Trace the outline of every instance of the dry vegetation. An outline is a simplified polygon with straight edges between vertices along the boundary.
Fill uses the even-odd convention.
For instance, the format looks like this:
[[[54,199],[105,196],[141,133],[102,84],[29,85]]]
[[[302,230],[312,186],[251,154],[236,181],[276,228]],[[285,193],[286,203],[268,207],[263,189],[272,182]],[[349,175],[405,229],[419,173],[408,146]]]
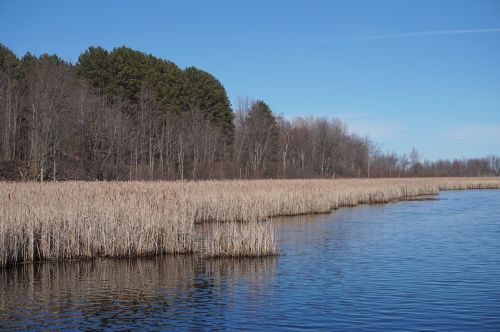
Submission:
[[[423,195],[437,194],[439,190],[500,188],[500,178],[422,178],[418,179],[290,180],[222,181],[187,182],[74,182],[52,183],[0,183],[0,267],[11,263],[41,260],[60,260],[108,257],[140,256],[171,253],[200,253],[205,256],[257,256],[277,254],[277,247],[274,229],[270,223],[264,221],[273,216],[324,213],[336,208],[361,204],[383,203]],[[212,222],[209,232],[200,235],[198,224]]]
[[[202,255],[210,257],[228,257],[251,256],[256,257],[260,256],[273,255],[277,254],[276,241],[274,229],[271,223],[268,221],[266,222],[240,222],[216,223],[212,229],[211,233],[203,242],[203,248]]]

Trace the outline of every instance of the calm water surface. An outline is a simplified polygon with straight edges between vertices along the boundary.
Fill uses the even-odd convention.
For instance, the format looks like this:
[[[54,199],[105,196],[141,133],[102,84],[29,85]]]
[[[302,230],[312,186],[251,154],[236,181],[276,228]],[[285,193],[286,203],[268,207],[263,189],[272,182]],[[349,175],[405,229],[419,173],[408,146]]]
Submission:
[[[277,219],[282,256],[264,259],[226,260],[203,260],[190,256],[145,259],[33,264],[22,265],[0,271],[0,329],[156,329],[220,330],[229,329],[268,330],[282,329],[341,330],[383,330],[500,331],[500,190],[472,191],[443,192],[438,201],[406,202],[338,210],[329,215]]]

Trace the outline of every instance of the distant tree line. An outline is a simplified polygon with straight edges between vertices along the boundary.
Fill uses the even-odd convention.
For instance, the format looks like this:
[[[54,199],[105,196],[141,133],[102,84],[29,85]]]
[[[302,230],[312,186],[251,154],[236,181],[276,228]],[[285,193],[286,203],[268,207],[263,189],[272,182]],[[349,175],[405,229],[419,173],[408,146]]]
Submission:
[[[66,179],[109,180],[161,179],[284,178],[389,177],[418,176],[480,176],[500,174],[500,157],[494,156],[478,159],[422,161],[415,149],[409,154],[384,153],[369,139],[350,133],[342,121],[319,118],[297,118],[290,120],[275,114],[265,102],[260,100],[242,99],[234,112],[223,86],[213,75],[194,67],[181,69],[173,63],[126,47],[115,48],[111,52],[99,47],[91,47],[81,54],[76,64],[68,63],[57,56],[44,54],[38,57],[28,53],[19,59],[11,50],[0,44],[0,179],[19,180],[62,180]]]

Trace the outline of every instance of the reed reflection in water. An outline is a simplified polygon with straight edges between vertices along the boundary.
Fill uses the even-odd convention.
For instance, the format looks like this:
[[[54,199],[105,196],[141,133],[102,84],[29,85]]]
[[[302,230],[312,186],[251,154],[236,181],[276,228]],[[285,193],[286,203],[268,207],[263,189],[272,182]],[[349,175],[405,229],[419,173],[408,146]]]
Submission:
[[[60,328],[64,329],[81,328],[101,329],[106,328],[162,328],[207,326],[207,322],[213,328],[228,328],[224,318],[225,308],[238,299],[238,292],[243,288],[246,294],[254,293],[252,298],[258,299],[266,284],[276,271],[276,257],[248,259],[212,259],[204,260],[192,255],[180,255],[178,256],[166,256],[148,259],[111,259],[77,262],[26,264],[0,270],[0,327],[5,329]]]

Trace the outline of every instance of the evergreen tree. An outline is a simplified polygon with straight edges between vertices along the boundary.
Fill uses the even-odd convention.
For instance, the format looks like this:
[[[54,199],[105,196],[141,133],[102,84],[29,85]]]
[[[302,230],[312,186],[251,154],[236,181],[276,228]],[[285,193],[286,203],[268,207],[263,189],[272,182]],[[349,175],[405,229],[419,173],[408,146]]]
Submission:
[[[270,108],[265,102],[258,100],[251,107],[245,120],[244,125],[248,139],[247,146],[247,156],[254,177],[270,176],[272,172],[269,166],[278,159],[279,130],[276,119]]]
[[[187,106],[199,108],[212,123],[221,126],[224,135],[231,141],[234,134],[234,117],[227,94],[222,84],[212,75],[207,72],[194,67],[190,67],[184,70],[184,74],[187,80]]]
[[[159,103],[167,110],[176,112],[180,110],[181,106],[185,104],[186,86],[187,85],[181,69],[174,63],[170,61],[157,58],[151,55],[147,56],[147,63],[148,65],[145,80],[146,80],[146,84],[154,93]]]
[[[19,60],[17,57],[12,51],[2,44],[0,44],[0,71],[7,74],[10,78],[17,78],[18,74],[19,66]]]
[[[97,89],[102,94],[110,93],[110,85],[112,77],[111,72],[111,65],[108,51],[100,47],[89,47],[85,52],[80,55],[77,64],[78,71],[79,75],[85,78],[90,85]]]

